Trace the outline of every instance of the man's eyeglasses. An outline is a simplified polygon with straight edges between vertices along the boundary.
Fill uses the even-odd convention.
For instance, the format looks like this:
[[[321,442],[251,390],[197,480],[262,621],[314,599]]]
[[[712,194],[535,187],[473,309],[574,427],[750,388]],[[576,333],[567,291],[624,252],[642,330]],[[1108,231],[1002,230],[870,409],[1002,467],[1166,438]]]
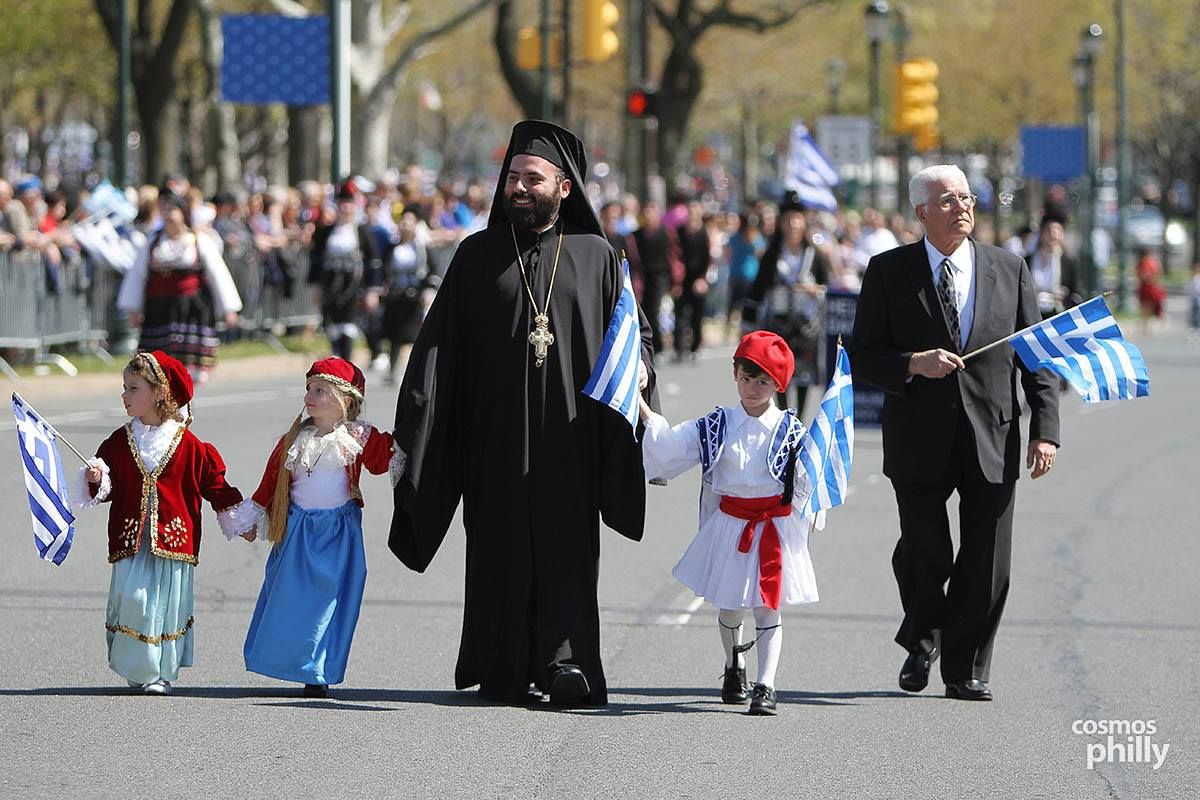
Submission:
[[[940,208],[944,211],[949,211],[956,202],[960,204],[967,209],[971,209],[975,206],[978,199],[976,195],[969,193],[946,193],[938,198],[937,203]]]

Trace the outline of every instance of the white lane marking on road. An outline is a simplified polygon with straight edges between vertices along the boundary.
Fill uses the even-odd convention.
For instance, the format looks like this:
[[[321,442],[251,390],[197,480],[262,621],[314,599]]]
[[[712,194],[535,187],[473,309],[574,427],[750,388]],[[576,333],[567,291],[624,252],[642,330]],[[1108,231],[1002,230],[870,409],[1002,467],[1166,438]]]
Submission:
[[[678,396],[682,390],[678,383],[672,382],[667,382],[663,387],[664,393],[669,396]]]
[[[869,485],[873,485],[879,482],[880,478],[880,474],[872,474],[867,477],[866,482]]]
[[[281,389],[247,391],[208,396],[198,402],[198,408],[217,407],[252,402],[274,400],[289,396],[295,395],[299,404],[302,396],[292,389]],[[55,414],[48,420],[56,427],[62,427],[73,424],[92,422],[107,418],[119,418],[125,416],[118,410],[83,410]],[[3,419],[0,422],[0,431],[15,431],[15,420]]]
[[[90,422],[106,416],[108,412],[93,410],[57,414],[49,420],[52,425],[59,427],[74,423]],[[0,420],[0,431],[10,431],[16,429],[15,420]]]
[[[702,606],[704,602],[703,598],[695,597],[688,603],[686,612],[681,614],[663,614],[658,617],[655,624],[659,625],[674,626],[681,626],[686,625],[697,610]],[[692,593],[688,592],[683,596],[685,597]]]

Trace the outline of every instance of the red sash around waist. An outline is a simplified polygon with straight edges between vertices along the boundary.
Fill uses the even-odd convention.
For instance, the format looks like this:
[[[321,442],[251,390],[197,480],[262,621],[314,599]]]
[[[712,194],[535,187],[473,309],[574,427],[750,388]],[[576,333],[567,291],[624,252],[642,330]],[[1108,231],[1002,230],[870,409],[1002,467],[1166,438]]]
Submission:
[[[760,593],[766,606],[778,610],[780,601],[782,576],[782,556],[780,540],[773,518],[791,515],[792,505],[782,505],[782,495],[760,498],[743,498],[721,495],[720,510],[728,515],[747,521],[737,546],[740,553],[748,553],[753,543],[755,525],[764,523],[759,548],[759,571]]]
[[[152,297],[175,296],[190,296],[197,293],[201,287],[202,273],[198,271],[184,270],[161,272],[152,270],[148,277],[146,287],[146,296]]]

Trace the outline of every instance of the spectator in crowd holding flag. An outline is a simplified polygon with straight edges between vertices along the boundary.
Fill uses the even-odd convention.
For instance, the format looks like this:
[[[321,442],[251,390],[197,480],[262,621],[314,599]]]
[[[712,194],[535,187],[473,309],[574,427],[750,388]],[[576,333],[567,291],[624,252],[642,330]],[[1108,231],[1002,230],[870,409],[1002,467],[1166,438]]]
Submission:
[[[940,657],[946,697],[968,700],[991,700],[990,668],[994,639],[1008,592],[1015,485],[1021,465],[1020,402],[1014,385],[1018,376],[1031,412],[1026,464],[1037,479],[1053,467],[1059,439],[1058,398],[1054,377],[1017,361],[1010,347],[994,347],[965,363],[962,354],[1007,337],[1041,320],[1036,289],[1027,265],[1018,255],[973,240],[975,197],[959,167],[938,164],[913,175],[908,198],[925,229],[925,238],[873,257],[865,274],[849,349],[855,378],[886,390],[883,413],[884,469],[896,492],[901,535],[891,558],[905,615],[895,640],[909,652],[898,677],[901,689],[916,692],[926,687],[931,664]],[[952,493],[959,493],[960,548],[954,556],[946,504]]]
[[[185,364],[161,351],[136,354],[123,371],[122,401],[131,421],[108,436],[80,474],[84,483],[79,492],[84,508],[111,501],[108,526],[109,562],[113,564],[105,621],[109,667],[127,680],[130,687],[151,694],[168,694],[182,667],[192,666],[194,649],[193,576],[201,540],[201,503],[207,500],[217,513],[218,521],[227,538],[251,533],[255,521],[250,513],[236,511],[243,494],[226,481],[224,462],[215,447],[196,438],[189,429],[193,384]]]
[[[783,642],[780,605],[816,602],[819,597],[807,542],[817,516],[808,509],[812,485],[807,471],[796,467],[805,429],[794,410],[778,408],[774,398],[790,381],[795,359],[785,340],[773,333],[758,330],[743,337],[733,357],[733,379],[740,401],[734,406],[719,406],[708,415],[672,426],[643,400],[640,413],[645,424],[644,461],[647,477],[669,479],[699,465],[702,471],[699,530],[673,571],[675,578],[719,609],[718,621],[725,659],[721,696],[724,703],[742,705],[748,700],[751,715],[775,715],[777,708],[775,677]],[[744,652],[758,646],[758,671],[752,690],[747,684]],[[753,611],[756,635],[743,644],[743,622],[747,608]]]

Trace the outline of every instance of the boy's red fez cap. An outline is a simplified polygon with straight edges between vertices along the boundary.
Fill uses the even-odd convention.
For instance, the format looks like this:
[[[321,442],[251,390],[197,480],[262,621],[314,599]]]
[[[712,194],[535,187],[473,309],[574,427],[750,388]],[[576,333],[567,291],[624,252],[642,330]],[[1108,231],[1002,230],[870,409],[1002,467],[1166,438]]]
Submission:
[[[775,381],[777,390],[782,393],[790,382],[793,374],[795,365],[794,356],[786,342],[779,335],[767,331],[759,330],[747,334],[742,338],[734,355],[735,358],[744,358],[759,366]]]

